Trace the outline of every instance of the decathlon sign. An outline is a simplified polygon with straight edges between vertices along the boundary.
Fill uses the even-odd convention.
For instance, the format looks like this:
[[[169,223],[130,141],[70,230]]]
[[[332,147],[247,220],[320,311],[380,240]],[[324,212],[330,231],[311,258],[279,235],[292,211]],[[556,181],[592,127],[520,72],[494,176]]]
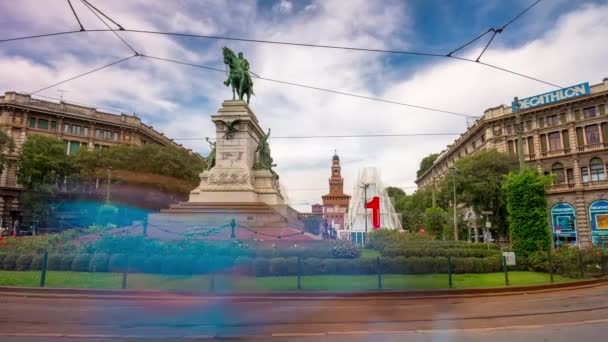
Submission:
[[[546,93],[519,100],[520,108],[522,110],[557,102],[581,96],[588,95],[590,92],[589,82],[586,83],[578,84],[551,92]],[[516,106],[514,100],[512,103],[512,111],[515,112]]]

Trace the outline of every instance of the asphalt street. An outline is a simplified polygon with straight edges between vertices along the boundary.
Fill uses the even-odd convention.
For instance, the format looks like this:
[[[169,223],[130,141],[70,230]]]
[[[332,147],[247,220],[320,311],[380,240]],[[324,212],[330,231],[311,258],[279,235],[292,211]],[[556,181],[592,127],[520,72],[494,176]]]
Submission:
[[[89,297],[19,296],[0,293],[0,341],[115,341],[119,338],[131,341],[167,341],[228,338],[245,338],[249,340],[330,341],[408,341],[503,341],[515,339],[525,341],[571,341],[578,338],[587,341],[608,341],[608,285],[596,285],[582,288],[523,294],[471,296],[444,298],[375,298],[289,297],[277,298],[196,297],[160,294],[155,298],[134,298],[114,299]]]

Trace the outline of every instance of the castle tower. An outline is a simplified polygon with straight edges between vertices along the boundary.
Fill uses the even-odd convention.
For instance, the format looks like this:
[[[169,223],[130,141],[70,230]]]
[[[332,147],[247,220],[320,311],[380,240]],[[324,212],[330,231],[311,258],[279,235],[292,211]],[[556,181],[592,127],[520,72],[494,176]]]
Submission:
[[[344,180],[341,175],[341,169],[339,156],[335,154],[332,159],[331,174],[328,182],[329,184],[329,193],[323,196],[322,195],[324,213],[324,217],[335,229],[339,231],[344,229],[344,225],[346,213],[347,213],[350,200],[350,196],[345,194],[343,188],[344,184]]]

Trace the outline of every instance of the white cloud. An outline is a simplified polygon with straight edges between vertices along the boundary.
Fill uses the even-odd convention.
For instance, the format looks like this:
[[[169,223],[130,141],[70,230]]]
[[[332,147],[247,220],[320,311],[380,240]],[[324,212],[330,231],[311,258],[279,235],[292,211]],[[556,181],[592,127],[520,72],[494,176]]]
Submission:
[[[549,86],[472,63],[440,59],[405,76],[387,64],[382,54],[286,46],[191,39],[179,39],[163,36],[123,33],[124,37],[147,54],[221,67],[220,46],[227,45],[247,55],[254,72],[267,77],[477,115],[487,108],[510,102],[513,96],[522,97],[551,90]],[[414,20],[403,1],[388,1],[379,6],[373,1],[352,0],[347,7],[342,0],[314,0],[302,11],[295,11],[289,4],[289,15],[276,22],[258,14],[255,1],[244,1],[235,6],[220,0],[200,2],[182,1],[116,1],[99,2],[101,9],[129,28],[178,31],[311,43],[406,49]],[[118,104],[140,114],[142,118],[172,138],[203,138],[214,134],[209,118],[230,95],[230,90],[222,85],[224,74],[140,58],[60,86],[68,91],[66,98],[85,103]],[[256,80],[252,106],[264,129],[271,127],[274,136],[383,133],[462,132],[466,127],[465,118]],[[290,189],[326,188],[334,147],[341,157],[347,192],[351,190],[359,167],[375,166],[381,169],[385,184],[412,186],[420,158],[443,149],[454,137],[401,137],[397,138],[271,139],[271,146],[282,182]],[[586,5],[562,17],[546,20],[544,34],[519,46],[505,48],[499,35],[483,57],[484,61],[563,85],[588,81],[595,84],[608,74],[605,61],[608,54],[608,5]],[[3,44],[0,48],[0,90],[31,90],[128,55],[128,49],[108,32],[83,34]],[[7,36],[65,30],[76,26],[69,9],[36,1],[19,1],[0,5],[0,11],[15,19],[0,24]],[[316,203],[325,190],[289,192],[294,203]],[[99,27],[95,17],[78,8],[86,27]],[[201,140],[182,142],[198,151],[207,151],[206,142]],[[475,59],[480,50],[466,52]],[[44,94],[58,96],[53,88]]]
[[[293,6],[292,2],[288,0],[279,0],[279,2],[273,6],[273,9],[283,14],[287,14],[291,13]]]

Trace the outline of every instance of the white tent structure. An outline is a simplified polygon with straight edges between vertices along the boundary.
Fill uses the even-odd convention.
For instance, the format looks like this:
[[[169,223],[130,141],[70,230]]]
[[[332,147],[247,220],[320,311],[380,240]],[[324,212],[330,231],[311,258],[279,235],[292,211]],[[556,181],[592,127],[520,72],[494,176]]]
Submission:
[[[366,225],[368,233],[373,231],[372,214],[372,209],[365,209],[365,203],[371,201],[373,197],[378,196],[380,200],[380,227],[390,229],[402,229],[400,214],[396,213],[393,204],[384,187],[381,180],[379,171],[373,167],[368,167],[360,170],[352,192],[352,195],[345,223],[345,229],[340,232],[340,239],[348,239],[359,244],[363,244],[367,241],[366,234]]]

